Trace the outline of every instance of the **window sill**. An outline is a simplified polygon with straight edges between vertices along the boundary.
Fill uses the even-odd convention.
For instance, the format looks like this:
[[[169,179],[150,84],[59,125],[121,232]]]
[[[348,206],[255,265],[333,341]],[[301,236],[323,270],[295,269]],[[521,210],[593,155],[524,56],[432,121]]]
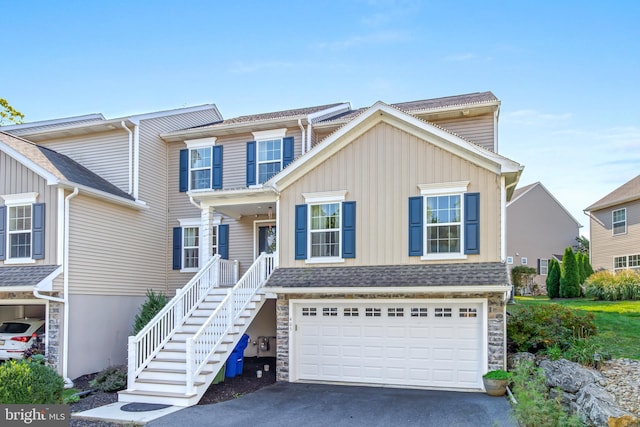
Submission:
[[[451,253],[449,254],[434,254],[424,255],[420,258],[425,261],[432,260],[464,260],[468,259],[466,254],[458,253]]]
[[[305,260],[306,265],[307,264],[313,264],[332,263],[343,263],[345,262],[343,258],[337,257],[318,257],[316,258],[309,258]]]
[[[29,258],[14,258],[12,259],[8,259],[4,261],[5,266],[6,265],[15,264],[31,264],[36,263],[36,260]]]
[[[197,272],[200,270],[197,268],[184,268],[179,270],[181,271],[179,272],[184,273],[190,273]]]

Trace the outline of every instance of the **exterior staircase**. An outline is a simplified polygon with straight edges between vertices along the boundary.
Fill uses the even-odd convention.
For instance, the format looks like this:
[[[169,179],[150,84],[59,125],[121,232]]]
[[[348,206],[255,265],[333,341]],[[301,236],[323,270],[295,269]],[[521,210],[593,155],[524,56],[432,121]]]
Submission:
[[[262,253],[239,281],[237,278],[237,262],[222,260],[217,254],[198,272],[154,318],[148,325],[135,336],[128,337],[128,389],[119,392],[118,401],[166,404],[181,406],[191,406],[197,403],[224,365],[227,359],[265,301],[265,295],[262,286],[273,271],[275,255]]]

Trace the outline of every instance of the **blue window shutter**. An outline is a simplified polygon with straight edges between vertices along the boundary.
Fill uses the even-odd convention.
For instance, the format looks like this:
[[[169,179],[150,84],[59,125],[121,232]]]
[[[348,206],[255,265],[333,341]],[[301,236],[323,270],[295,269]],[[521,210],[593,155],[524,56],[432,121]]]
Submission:
[[[283,160],[282,169],[286,168],[294,159],[294,137],[285,137],[283,140]]]
[[[212,189],[222,189],[223,187],[222,183],[223,161],[223,146],[219,145],[220,146],[213,146],[212,177]]]
[[[32,259],[44,259],[45,255],[45,203],[36,203],[32,205],[33,216],[32,231]]]
[[[356,252],[356,201],[342,202],[342,236],[343,240],[342,245],[342,258],[356,258]]]
[[[257,183],[256,176],[256,141],[251,141],[247,142],[246,151],[246,183],[247,187],[251,185],[255,185]]]
[[[306,203],[301,205],[296,205],[295,210],[295,260],[303,260],[307,258],[307,207]]]
[[[223,224],[218,226],[218,252],[222,259],[229,259],[229,224]]]
[[[424,248],[423,245],[423,206],[424,200],[423,196],[409,197],[409,213],[408,218],[409,228],[408,233],[409,231],[409,256],[422,256]]]
[[[179,191],[184,192],[188,191],[189,187],[189,176],[188,160],[189,154],[188,149],[181,149],[179,157]]]
[[[180,270],[182,266],[182,227],[173,227],[173,270]]]
[[[0,260],[6,260],[6,235],[7,219],[6,214],[7,210],[6,206],[1,206],[0,209]]]
[[[464,254],[480,254],[480,193],[464,193],[464,237],[465,243]]]

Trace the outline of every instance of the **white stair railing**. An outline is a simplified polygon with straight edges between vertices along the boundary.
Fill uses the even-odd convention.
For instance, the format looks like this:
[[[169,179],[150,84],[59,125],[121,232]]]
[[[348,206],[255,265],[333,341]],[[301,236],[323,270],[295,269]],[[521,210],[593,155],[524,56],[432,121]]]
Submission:
[[[187,359],[186,363],[187,371],[187,393],[195,393],[194,381],[220,346],[224,338],[232,329],[236,320],[246,308],[258,291],[270,276],[275,267],[275,255],[262,253],[233,288],[229,289],[227,295],[196,333],[191,337],[187,338],[186,343]]]
[[[135,379],[170,339],[176,331],[203,300],[212,288],[218,287],[222,284],[232,284],[234,277],[237,277],[237,261],[222,260],[219,255],[215,255],[203,267],[184,287],[178,290],[175,297],[136,335],[128,337],[128,386],[131,387],[134,383]]]

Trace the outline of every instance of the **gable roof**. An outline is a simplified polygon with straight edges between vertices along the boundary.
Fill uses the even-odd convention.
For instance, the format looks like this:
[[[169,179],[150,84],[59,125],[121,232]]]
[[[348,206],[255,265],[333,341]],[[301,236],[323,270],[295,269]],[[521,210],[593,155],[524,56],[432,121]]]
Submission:
[[[637,176],[605,196],[585,209],[588,212],[597,210],[640,199],[640,175]]]
[[[134,198],[130,195],[106,180],[70,158],[62,154],[24,139],[0,131],[0,150],[12,157],[47,180],[49,185],[54,185],[58,184],[71,187],[81,187],[85,190],[93,191],[96,196],[100,193],[121,199],[129,203],[134,203]]]
[[[20,135],[32,132],[44,130],[48,130],[71,125],[84,124],[104,121],[105,119],[103,115],[99,113],[94,114],[90,114],[79,116],[40,121],[10,125],[0,127],[0,131],[9,132],[16,135]]]
[[[3,287],[10,287],[23,286],[32,287],[37,285],[60,267],[56,265],[35,265],[33,266],[3,266],[0,270],[0,289]]]
[[[537,187],[541,189],[561,208],[572,221],[574,221],[579,228],[582,226],[574,216],[562,205],[544,185],[540,182],[536,182],[519,188],[516,188],[514,191],[510,201],[506,204],[507,208],[512,205],[519,200],[524,197],[532,190]]]
[[[266,182],[264,186],[271,186],[280,191],[364,133],[378,123],[384,121],[420,138],[424,139],[481,167],[491,170],[497,174],[505,175],[509,178],[507,184],[517,182],[522,172],[523,167],[518,163],[466,140],[438,126],[418,118],[397,108],[378,101],[372,106],[338,129],[313,148],[304,156],[297,158],[286,168]]]
[[[499,106],[500,102],[496,96],[491,91],[485,91],[459,95],[428,99],[389,104],[391,106],[410,114],[417,114],[468,107],[478,106],[482,104]],[[325,123],[346,122],[354,118],[368,108],[359,108],[361,109],[352,110],[336,116],[325,119],[320,123]]]

